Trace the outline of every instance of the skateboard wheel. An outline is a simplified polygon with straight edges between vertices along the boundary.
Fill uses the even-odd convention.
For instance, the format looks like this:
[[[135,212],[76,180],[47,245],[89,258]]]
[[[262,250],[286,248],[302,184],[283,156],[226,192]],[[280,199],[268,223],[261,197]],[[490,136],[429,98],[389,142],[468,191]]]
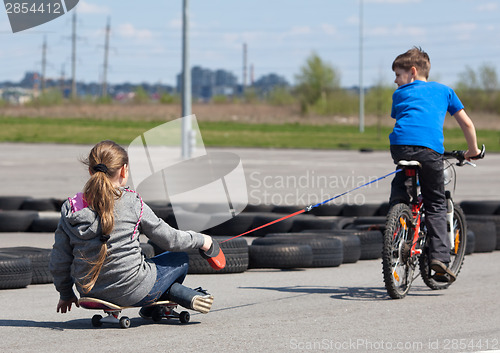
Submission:
[[[125,316],[121,318],[120,319],[120,324],[121,328],[129,328],[131,324],[131,322],[129,318]]]
[[[186,311],[182,311],[179,315],[179,321],[184,324],[188,323],[190,320],[190,313]]]
[[[97,314],[93,316],[91,322],[93,327],[101,327],[102,325],[102,321],[101,323],[102,316]]]
[[[155,307],[151,315],[151,317],[154,322],[158,322],[161,321],[164,316],[164,312],[162,307],[158,306],[156,307]]]

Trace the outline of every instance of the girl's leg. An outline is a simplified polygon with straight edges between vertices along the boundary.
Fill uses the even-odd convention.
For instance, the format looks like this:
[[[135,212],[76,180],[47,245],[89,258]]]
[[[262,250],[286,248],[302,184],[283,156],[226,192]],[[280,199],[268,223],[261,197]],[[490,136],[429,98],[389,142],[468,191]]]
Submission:
[[[157,273],[156,282],[148,295],[139,302],[132,306],[143,306],[151,304],[159,300],[164,293],[171,287],[173,283],[182,283],[187,274],[189,258],[187,254],[182,252],[166,252],[149,259],[156,265]]]
[[[143,306],[139,314],[144,318],[150,318],[153,309],[150,305],[157,301],[169,300],[174,302],[189,309],[195,310],[206,314],[210,309],[213,302],[213,297],[201,289],[193,289],[185,287],[181,284],[184,280],[187,274],[189,257],[186,253],[180,253],[166,252],[151,259],[155,264],[157,269],[157,279],[155,284],[149,294],[133,306]]]

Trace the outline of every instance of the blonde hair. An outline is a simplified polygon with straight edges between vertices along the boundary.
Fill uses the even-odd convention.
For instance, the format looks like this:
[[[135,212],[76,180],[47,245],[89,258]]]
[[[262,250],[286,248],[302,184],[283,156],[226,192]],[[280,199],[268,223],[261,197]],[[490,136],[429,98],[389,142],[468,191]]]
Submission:
[[[430,61],[428,54],[419,47],[413,47],[413,48],[404,53],[397,56],[392,65],[392,70],[399,68],[407,71],[414,67],[418,70],[419,74],[423,76],[428,79],[431,66]]]
[[[89,207],[98,214],[100,220],[101,236],[102,245],[100,251],[95,260],[85,260],[92,266],[88,274],[82,278],[88,282],[81,285],[85,293],[89,293],[95,284],[107,256],[108,248],[106,243],[114,227],[114,203],[121,195],[121,191],[115,188],[110,179],[116,177],[124,165],[128,163],[128,156],[126,151],[120,146],[113,141],[105,140],[95,145],[90,152],[88,157],[82,161],[89,169],[91,175],[84,188],[83,193],[85,199]]]

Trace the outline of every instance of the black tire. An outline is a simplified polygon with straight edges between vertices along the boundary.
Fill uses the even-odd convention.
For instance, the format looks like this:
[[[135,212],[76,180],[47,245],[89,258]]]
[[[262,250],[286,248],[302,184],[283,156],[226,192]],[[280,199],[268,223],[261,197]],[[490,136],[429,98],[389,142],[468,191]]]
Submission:
[[[371,216],[369,217],[359,217],[354,219],[352,224],[348,225],[346,229],[373,230],[378,230],[383,233],[385,230],[386,216]]]
[[[92,317],[91,322],[93,327],[101,327],[102,325],[101,319],[104,318],[101,315],[97,314]]]
[[[454,205],[454,219],[453,232],[455,236],[455,240],[452,244],[451,253],[450,251],[451,258],[449,266],[453,273],[458,276],[463,264],[467,246],[467,225],[466,218],[462,210],[458,205]],[[428,248],[426,247],[419,260],[419,265],[422,278],[425,284],[430,288],[434,290],[439,290],[448,288],[451,283],[436,282],[431,276],[431,272],[429,266],[430,259],[429,258]]]
[[[119,321],[120,325],[121,328],[126,329],[130,327],[131,325],[131,321],[128,317],[124,316],[122,317],[121,317]]]
[[[386,217],[390,209],[390,205],[389,202],[385,202],[381,204],[376,213],[375,216],[382,216]]]
[[[0,211],[0,232],[27,232],[29,229],[32,223],[38,216],[38,212],[34,211]]]
[[[200,255],[198,250],[191,250],[187,251],[189,258],[189,266],[188,273],[193,274],[213,274],[236,273],[240,273],[246,271],[249,265],[248,246],[246,239],[242,238],[238,238],[222,243],[225,240],[230,239],[230,237],[214,236],[213,238],[218,241],[221,248],[224,253],[226,260],[226,265],[224,269],[218,271],[213,269],[206,260]]]
[[[413,279],[413,267],[408,263],[409,251],[408,241],[411,242],[413,230],[411,226],[412,222],[412,213],[408,205],[401,203],[393,206],[388,214],[384,239],[382,259],[383,275],[386,289],[390,297],[394,299],[401,299],[405,297],[411,286]]]
[[[500,201],[486,200],[484,201],[461,201],[460,206],[466,215],[491,215],[500,213]]]
[[[336,227],[337,221],[333,219],[329,219],[317,217],[312,215],[299,215],[292,218],[292,226],[290,230],[292,232],[299,232],[304,230],[315,229],[321,229],[330,230]]]
[[[49,265],[50,259],[51,249],[47,249],[34,247],[11,247],[9,248],[0,248],[0,254],[6,254],[23,257],[26,257],[30,259],[32,272],[32,277],[31,284],[45,284],[53,282],[53,277],[49,269]]]
[[[466,215],[467,221],[468,222],[474,221],[483,222],[493,222],[495,225],[496,243],[495,250],[500,250],[500,215],[468,215],[467,217]]]
[[[155,256],[155,250],[153,246],[151,244],[147,243],[140,243],[141,251],[144,255],[146,259],[147,259],[151,258]]]
[[[250,213],[240,213],[234,217],[218,225],[214,226],[206,231],[207,234],[214,235],[218,235],[222,236],[224,235],[231,236],[235,236],[243,233],[250,229],[254,221],[255,215]],[[217,217],[217,214],[212,217]]]
[[[29,231],[32,232],[45,232],[50,233],[55,232],[59,223],[60,219],[60,213],[56,212],[40,212],[37,218],[34,219],[30,226]]]
[[[346,205],[344,206],[340,215],[344,217],[366,217],[375,216],[380,206],[379,204],[363,204],[361,205]]]
[[[493,221],[479,220],[473,220],[468,217],[468,227],[474,232],[475,236],[475,247],[474,252],[479,253],[490,252],[494,251],[497,247],[497,233],[495,224]]]
[[[156,306],[153,310],[151,314],[151,317],[154,322],[159,322],[163,319],[165,310],[162,306]]]
[[[329,238],[334,238],[338,239],[342,242],[343,252],[343,259],[342,263],[355,263],[360,259],[361,255],[361,244],[359,236],[357,234],[348,232],[340,232],[333,230],[329,230],[320,229],[316,230],[305,230],[301,232],[297,233],[277,234],[270,234],[265,237],[285,236],[296,237],[303,237],[308,238],[312,237]]]
[[[273,207],[272,212],[275,213],[287,214],[291,214],[304,209],[305,207],[306,206],[290,205],[278,205]]]
[[[375,230],[369,231],[360,231],[356,234],[359,236],[361,245],[361,253],[360,260],[370,260],[379,259],[382,257],[383,241],[383,235],[381,231]]]
[[[225,239],[230,239],[230,237],[220,236],[211,236],[218,241],[221,248],[224,253],[226,260],[226,265],[224,269],[216,271],[209,264],[199,253],[199,250],[195,249],[186,251],[189,257],[189,266],[188,273],[193,274],[212,274],[235,273],[240,273],[246,271],[248,268],[249,261],[248,254],[248,245],[245,238],[236,238],[227,242],[222,243]],[[166,251],[161,248],[149,239],[148,243],[154,248],[155,256]]]
[[[274,205],[270,204],[248,204],[243,211],[245,213],[249,213],[247,212],[254,213],[267,212],[271,212],[274,207]]]
[[[311,267],[336,267],[341,265],[343,260],[343,248],[342,243],[339,239],[335,239],[311,237],[307,238],[301,237],[293,237],[293,238],[285,236],[286,237],[270,237],[258,238],[253,241],[251,245],[270,245],[277,244],[300,245],[308,245],[312,248],[313,256],[313,262]]]
[[[309,245],[298,245],[276,244],[271,245],[253,245],[249,246],[249,268],[276,268],[280,269],[301,268],[307,268],[312,266],[313,260],[313,251]]]
[[[475,248],[475,235],[473,231],[469,229],[467,231],[467,242],[466,246],[465,255],[469,255],[473,253]]]
[[[270,233],[285,233],[291,230],[293,223],[293,217],[290,217],[273,224],[267,226],[263,228],[255,230],[248,235],[253,236],[257,236],[255,237],[263,236]],[[267,213],[259,213],[255,214],[255,218],[251,226],[251,229],[254,229],[279,219],[288,215],[282,214],[278,214],[269,212]]]
[[[167,222],[167,219],[169,219],[169,217],[172,217],[174,213],[172,207],[162,206],[152,206],[148,204],[157,217]]]
[[[190,319],[190,313],[186,311],[182,311],[179,315],[179,319],[180,323],[185,324],[189,323]]]
[[[345,205],[338,205],[333,203],[329,204],[328,203],[313,208],[309,213],[316,216],[339,216],[341,213],[344,206]]]
[[[21,206],[26,199],[30,198],[26,196],[0,196],[0,210],[20,210]]]
[[[20,208],[22,210],[43,211],[56,211],[56,205],[53,199],[26,199],[22,204]]]
[[[0,289],[8,289],[23,288],[29,285],[32,279],[32,272],[31,261],[28,257],[23,257],[7,254],[0,254]]]

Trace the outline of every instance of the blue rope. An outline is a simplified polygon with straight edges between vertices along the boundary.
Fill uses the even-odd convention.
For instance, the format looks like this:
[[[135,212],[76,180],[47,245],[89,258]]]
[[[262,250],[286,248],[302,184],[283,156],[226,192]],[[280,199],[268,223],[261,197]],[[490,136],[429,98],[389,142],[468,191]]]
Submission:
[[[306,207],[305,211],[308,212],[312,210],[312,209],[320,206],[333,200],[343,196],[349,193],[379,181],[389,176],[397,173],[401,171],[402,171],[402,169],[398,169],[394,171],[376,179],[352,189],[321,202],[314,205],[310,205]]]

